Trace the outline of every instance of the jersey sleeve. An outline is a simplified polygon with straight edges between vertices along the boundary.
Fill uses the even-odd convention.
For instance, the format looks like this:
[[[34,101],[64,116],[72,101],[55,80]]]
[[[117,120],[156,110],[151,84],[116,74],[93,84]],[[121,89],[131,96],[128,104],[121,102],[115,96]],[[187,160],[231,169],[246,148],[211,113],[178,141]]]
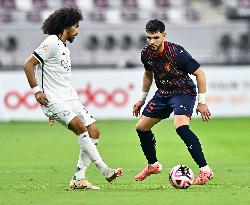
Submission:
[[[145,70],[152,70],[151,67],[147,61],[147,60],[143,52],[141,54],[141,62],[143,63]]]
[[[48,36],[33,53],[32,55],[41,63],[43,63],[50,58],[55,55],[56,51],[58,47],[58,45],[57,38],[56,38],[53,36]]]
[[[200,64],[187,52],[184,48],[180,46],[177,52],[177,57],[176,55],[178,65],[179,65],[182,70],[190,74],[193,74],[200,66]]]

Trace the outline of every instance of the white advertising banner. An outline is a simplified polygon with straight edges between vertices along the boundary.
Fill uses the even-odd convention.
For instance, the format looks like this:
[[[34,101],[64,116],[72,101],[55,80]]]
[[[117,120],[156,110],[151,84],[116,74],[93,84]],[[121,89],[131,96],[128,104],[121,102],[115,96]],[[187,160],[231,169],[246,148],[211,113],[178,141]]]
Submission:
[[[214,117],[215,116],[223,117],[226,116],[250,116],[250,66],[234,66],[224,67],[218,66],[220,67],[210,67],[205,70],[207,81],[207,99],[209,107]]]
[[[143,69],[127,70],[114,70],[73,70],[72,77],[72,84],[77,89],[80,99],[84,105],[93,115],[96,119],[133,119],[132,110],[133,104],[139,99],[143,72]],[[205,70],[207,78],[207,98],[210,109],[214,117],[235,116],[250,116],[250,67],[210,67]],[[20,71],[11,72],[0,72],[0,121],[17,120],[44,120],[46,119],[34,97],[28,85],[24,72]],[[152,96],[155,90],[154,86],[150,95]]]

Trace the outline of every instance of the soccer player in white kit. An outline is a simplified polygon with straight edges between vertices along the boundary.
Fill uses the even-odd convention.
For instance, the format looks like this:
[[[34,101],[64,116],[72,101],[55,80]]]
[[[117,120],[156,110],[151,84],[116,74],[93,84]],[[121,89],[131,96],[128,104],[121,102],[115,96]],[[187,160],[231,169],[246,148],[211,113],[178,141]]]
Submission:
[[[42,28],[43,32],[49,35],[25,62],[23,67],[30,86],[32,89],[36,99],[39,102],[44,113],[50,120],[55,120],[59,122],[75,133],[80,146],[80,153],[76,171],[69,185],[70,189],[98,189],[100,188],[92,184],[85,179],[85,172],[91,161],[93,162],[107,181],[112,182],[118,177],[122,175],[122,168],[112,169],[104,163],[95,145],[97,144],[99,137],[99,131],[95,124],[95,120],[82,104],[79,100],[77,92],[71,85],[71,69],[70,52],[66,45],[66,41],[72,43],[75,37],[78,33],[79,21],[82,21],[82,12],[77,8],[61,8],[52,13],[44,22]]]

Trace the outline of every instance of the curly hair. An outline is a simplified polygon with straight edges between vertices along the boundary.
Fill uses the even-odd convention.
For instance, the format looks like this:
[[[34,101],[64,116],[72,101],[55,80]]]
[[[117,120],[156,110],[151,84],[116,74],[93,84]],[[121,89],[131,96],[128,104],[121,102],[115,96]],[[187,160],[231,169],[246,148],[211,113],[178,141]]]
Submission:
[[[163,33],[165,30],[165,24],[161,21],[157,19],[153,19],[155,20],[150,20],[146,25],[146,32],[151,33],[156,33],[158,32]]]
[[[67,7],[63,8],[62,8],[55,11],[45,20],[41,29],[42,29],[44,34],[46,34],[53,35],[51,34],[57,35],[63,32],[64,29],[72,26],[82,20],[83,18],[82,14],[79,8]]]

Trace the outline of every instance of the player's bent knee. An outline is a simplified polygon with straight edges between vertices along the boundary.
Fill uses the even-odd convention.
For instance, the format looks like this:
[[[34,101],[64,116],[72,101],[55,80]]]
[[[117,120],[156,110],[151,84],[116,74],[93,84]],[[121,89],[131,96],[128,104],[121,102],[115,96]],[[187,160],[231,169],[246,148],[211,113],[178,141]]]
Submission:
[[[76,117],[71,120],[68,126],[68,128],[72,131],[77,135],[79,135],[83,133],[88,131],[84,124],[82,122],[79,118],[79,117],[76,116]]]
[[[184,115],[175,115],[174,118],[174,125],[175,129],[184,125],[188,125],[189,127],[190,119],[188,116]]]
[[[74,125],[68,128],[75,133],[77,135],[79,135],[85,132],[87,132],[87,130],[84,126],[84,125],[83,125],[78,124]]]
[[[136,125],[135,129],[137,130],[135,131],[142,131],[143,132],[148,131],[152,128],[146,126],[142,123],[140,123],[140,120]]]
[[[100,133],[100,131],[95,124],[95,123],[90,124],[92,125],[87,126],[87,129],[89,133],[89,136],[93,139],[99,139]]]
[[[185,125],[189,126],[189,123],[181,122],[177,123],[174,123],[175,130],[176,129],[177,129],[182,126]]]
[[[135,127],[136,131],[143,131],[143,130],[139,123],[137,123]]]
[[[94,139],[99,139],[100,134],[100,130],[97,128],[95,130],[91,132],[90,137]]]
[[[99,139],[100,135],[100,130],[98,128],[97,131],[96,138]]]
[[[151,130],[146,127],[140,126],[136,126],[136,131],[140,131],[143,132],[148,131]]]

